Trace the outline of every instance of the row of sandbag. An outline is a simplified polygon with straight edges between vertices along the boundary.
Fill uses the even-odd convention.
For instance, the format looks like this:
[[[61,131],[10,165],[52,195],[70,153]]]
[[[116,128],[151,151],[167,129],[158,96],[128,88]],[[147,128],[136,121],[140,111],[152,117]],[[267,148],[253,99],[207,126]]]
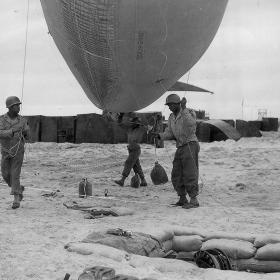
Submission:
[[[176,228],[150,232],[150,234],[162,242],[166,251],[173,250],[181,254],[186,253],[190,256],[193,256],[198,250],[220,249],[230,258],[233,269],[245,271],[268,272],[280,272],[280,235],[273,235],[271,234],[255,236],[251,234],[245,234],[217,232],[211,232],[207,233],[202,231],[194,230],[188,228],[176,227]]]

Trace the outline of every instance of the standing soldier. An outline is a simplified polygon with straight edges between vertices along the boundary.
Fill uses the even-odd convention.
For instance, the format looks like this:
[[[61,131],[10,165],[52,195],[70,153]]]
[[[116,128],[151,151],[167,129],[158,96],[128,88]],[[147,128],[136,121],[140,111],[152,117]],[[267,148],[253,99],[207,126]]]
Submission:
[[[172,112],[168,120],[168,126],[164,133],[160,133],[157,135],[160,139],[167,140],[176,140],[176,145],[177,149],[174,157],[171,177],[174,188],[180,198],[178,202],[174,205],[181,206],[186,209],[199,207],[199,203],[197,199],[198,193],[198,176],[199,172],[198,167],[198,155],[200,148],[196,135],[196,116],[193,110],[186,108],[186,100],[184,97],[181,102],[179,95],[171,94],[166,99],[166,104]],[[190,196],[190,201],[187,200],[186,194]]]
[[[123,186],[126,179],[130,173],[131,169],[133,169],[135,173],[139,175],[141,181],[140,186],[147,186],[147,184],[140,162],[139,158],[141,153],[141,148],[139,143],[142,141],[143,135],[147,132],[148,128],[141,124],[139,119],[134,112],[129,114],[129,120],[124,122],[123,118],[123,114],[121,114],[118,120],[118,124],[126,130],[128,138],[128,146],[127,146],[129,154],[127,160],[125,161],[124,168],[122,174],[122,179],[113,181],[120,186]]]
[[[28,139],[29,135],[29,128],[27,122],[23,117],[19,115],[21,102],[17,96],[11,96],[6,99],[6,107],[8,108],[8,112],[0,117],[0,132],[1,152],[2,156],[1,163],[1,170],[2,176],[5,181],[11,188],[11,195],[14,195],[14,200],[12,206],[13,210],[20,207],[20,202],[23,198],[23,193],[24,187],[20,185],[20,176],[22,164],[23,163],[25,139]]]

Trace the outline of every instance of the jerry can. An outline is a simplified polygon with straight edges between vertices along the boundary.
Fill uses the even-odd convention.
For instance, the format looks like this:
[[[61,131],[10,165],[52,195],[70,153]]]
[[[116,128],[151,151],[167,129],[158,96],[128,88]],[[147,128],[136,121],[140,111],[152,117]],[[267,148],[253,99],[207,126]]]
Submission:
[[[87,178],[83,178],[81,182],[79,184],[79,197],[82,198],[86,198],[88,196],[92,196],[92,184],[89,182],[88,182]]]

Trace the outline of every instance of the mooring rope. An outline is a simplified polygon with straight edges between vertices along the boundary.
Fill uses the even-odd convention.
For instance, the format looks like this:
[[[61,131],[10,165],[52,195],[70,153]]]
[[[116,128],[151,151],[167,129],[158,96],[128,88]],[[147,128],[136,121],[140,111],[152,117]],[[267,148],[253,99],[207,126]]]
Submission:
[[[23,139],[22,129],[19,133],[19,139],[17,143],[11,147],[12,148],[6,149],[2,148],[5,153],[8,153],[5,158],[9,158],[7,157],[13,158],[17,155],[20,145]],[[13,151],[12,151],[16,146],[16,150],[13,154]]]
[[[25,78],[26,66],[27,54],[28,36],[29,24],[30,6],[30,0],[27,0],[27,7],[26,24],[25,36],[24,53],[23,65],[22,74],[22,79],[21,96],[21,100],[22,106],[20,107],[23,107],[24,88],[25,86]]]
[[[187,84],[189,84],[190,72],[190,70],[189,70],[187,78]],[[184,91],[184,97],[186,97],[187,91]]]

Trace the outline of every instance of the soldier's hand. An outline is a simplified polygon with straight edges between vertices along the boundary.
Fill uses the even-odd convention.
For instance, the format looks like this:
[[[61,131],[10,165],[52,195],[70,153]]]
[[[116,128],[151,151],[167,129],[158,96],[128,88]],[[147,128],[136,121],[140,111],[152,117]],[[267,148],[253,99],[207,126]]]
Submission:
[[[23,136],[26,137],[29,135],[30,128],[29,130],[29,128],[25,128],[22,132]]]
[[[186,108],[186,105],[187,101],[185,97],[183,97],[181,101],[181,108],[184,109]]]
[[[150,132],[152,139],[160,139],[160,134],[155,132]]]
[[[17,124],[12,127],[12,132],[15,133],[19,132],[23,130],[23,126],[19,124]]]

